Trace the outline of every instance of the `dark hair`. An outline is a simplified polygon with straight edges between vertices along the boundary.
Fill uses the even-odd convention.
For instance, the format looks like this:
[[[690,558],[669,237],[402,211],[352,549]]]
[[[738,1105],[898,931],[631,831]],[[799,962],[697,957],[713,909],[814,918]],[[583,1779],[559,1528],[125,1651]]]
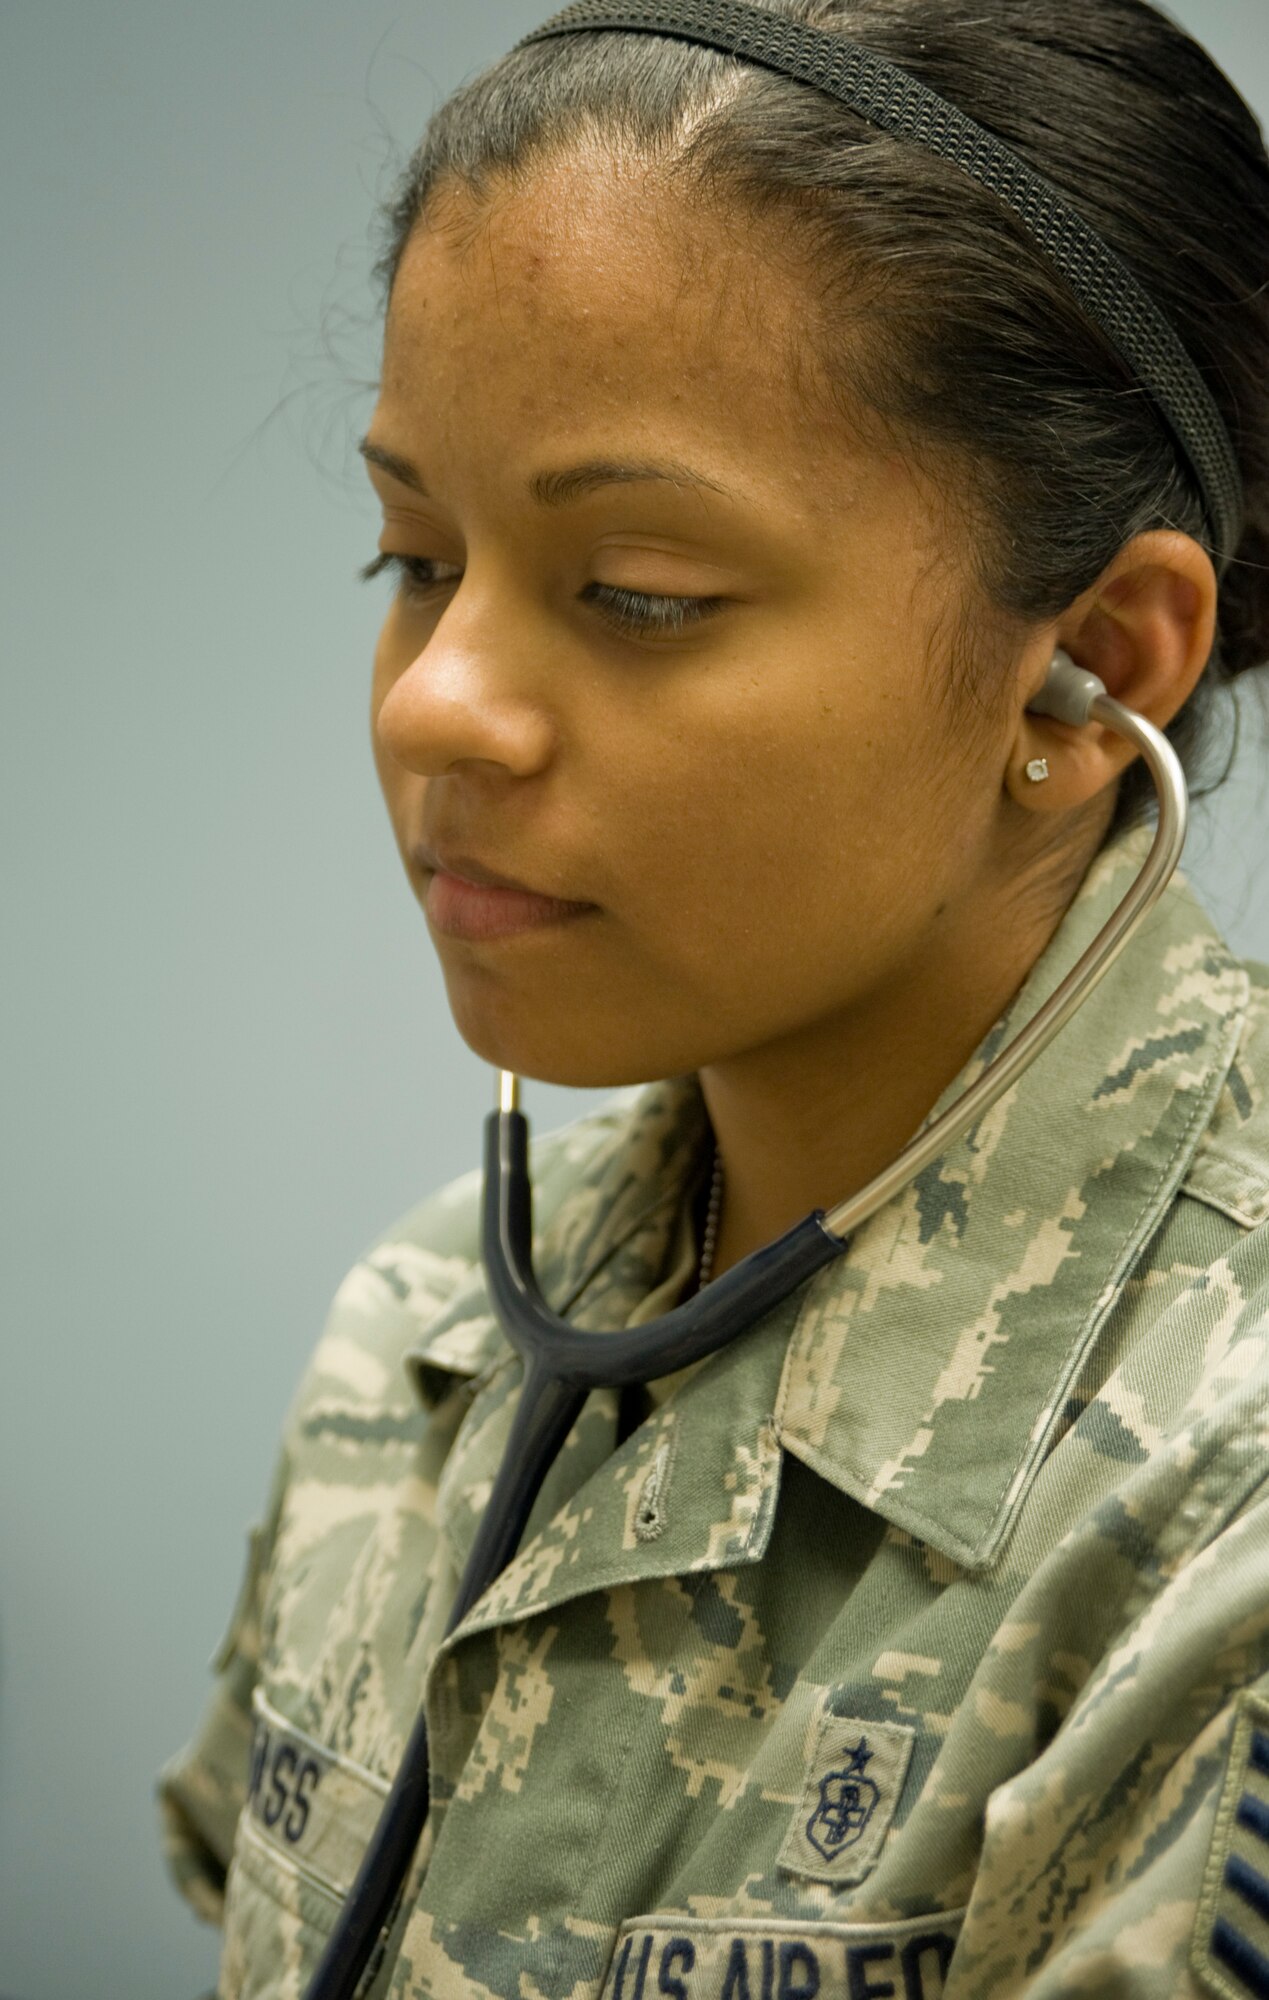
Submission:
[[[1017,220],[957,167],[873,128],[826,94],[731,56],[666,36],[605,32],[571,34],[509,52],[442,104],[381,213],[382,247],[373,269],[387,307],[403,249],[435,190],[455,180],[479,197],[583,137],[633,150],[711,195],[783,224],[816,275],[821,330],[816,361],[824,380],[912,440],[953,450],[978,520],[977,583],[998,613],[1029,623],[1053,618],[1088,589],[1129,538],[1154,527],[1177,527],[1209,547],[1200,497],[1146,395]],[[1144,0],[761,0],[789,18],[848,36],[900,65],[1002,139],[1058,188],[1133,270],[1205,376],[1230,431],[1245,487],[1246,530],[1221,585],[1218,637],[1202,680],[1168,732],[1194,784],[1216,692],[1269,657],[1269,161],[1256,117],[1196,41]],[[1154,790],[1140,761],[1122,780],[1111,831],[1145,816]],[[842,338],[862,323],[886,338]]]

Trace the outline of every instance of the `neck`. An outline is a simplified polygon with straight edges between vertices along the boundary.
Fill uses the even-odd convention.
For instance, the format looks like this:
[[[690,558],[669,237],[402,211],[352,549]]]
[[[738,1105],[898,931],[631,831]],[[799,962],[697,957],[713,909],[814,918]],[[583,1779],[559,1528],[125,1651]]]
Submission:
[[[1092,857],[1091,852],[1062,880],[1061,897],[1014,895],[986,901],[975,920],[962,909],[939,937],[929,936],[903,975],[799,1033],[699,1070],[699,1079],[723,1164],[723,1195],[711,1274],[716,1278],[817,1209],[830,1209],[855,1194],[897,1157],[1011,1002],[1050,940]]]

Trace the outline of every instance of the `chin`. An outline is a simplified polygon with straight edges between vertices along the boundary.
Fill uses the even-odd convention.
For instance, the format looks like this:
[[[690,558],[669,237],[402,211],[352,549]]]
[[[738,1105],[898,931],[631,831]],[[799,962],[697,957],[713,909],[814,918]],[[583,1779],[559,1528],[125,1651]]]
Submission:
[[[608,1036],[578,1034],[576,1022],[538,1020],[527,1031],[523,1020],[497,1020],[498,1007],[472,1004],[471,995],[450,993],[451,1011],[460,1037],[475,1056],[494,1069],[509,1071],[524,1079],[574,1089],[613,1090],[654,1080],[674,1072],[657,1067],[649,1051],[623,1045]],[[508,1017],[517,1010],[507,1007]]]
[[[589,1059],[579,1053],[557,1044],[545,1051],[539,1045],[519,1046],[480,1040],[463,1033],[463,1039],[475,1055],[495,1069],[508,1071],[525,1080],[580,1090],[614,1090],[659,1079],[660,1074],[633,1060],[623,1061],[599,1055]]]

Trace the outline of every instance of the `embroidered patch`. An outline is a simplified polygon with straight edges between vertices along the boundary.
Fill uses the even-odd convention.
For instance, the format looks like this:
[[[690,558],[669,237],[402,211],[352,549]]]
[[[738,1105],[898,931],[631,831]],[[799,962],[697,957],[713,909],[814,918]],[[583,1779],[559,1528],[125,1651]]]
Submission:
[[[620,1931],[603,1988],[603,2000],[816,2000],[893,1995],[908,2000],[941,2000],[965,1909],[887,1924],[857,1925],[762,1918],[690,1918],[656,1915],[631,1920]]]
[[[897,1806],[915,1741],[915,1729],[903,1725],[830,1715],[823,1717],[808,1764],[803,1793],[778,1858],[780,1867],[790,1874],[840,1885],[859,1883],[871,1871]]]
[[[1225,2000],[1269,2000],[1269,1699],[1246,1690],[1239,1696],[1228,1753],[1225,1780],[1215,1820],[1191,1944],[1191,1966],[1206,1990]]]

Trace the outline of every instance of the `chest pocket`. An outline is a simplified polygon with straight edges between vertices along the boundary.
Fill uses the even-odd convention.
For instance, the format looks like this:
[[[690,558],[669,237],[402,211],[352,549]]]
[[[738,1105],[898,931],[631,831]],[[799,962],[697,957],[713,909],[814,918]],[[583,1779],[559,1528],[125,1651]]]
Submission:
[[[253,1701],[254,1723],[247,1802],[239,1820],[227,1893],[219,1997],[227,2000],[298,2000],[360,1865],[389,1789],[387,1781],[326,1747],[288,1722],[257,1689]]]
[[[754,1918],[681,1919],[657,1914],[629,1921],[620,1931],[603,1990],[603,2000],[860,2000],[860,1996],[896,1996],[900,2000],[941,2000],[947,1987],[951,1960],[966,1912],[961,1910],[876,1926]]]

